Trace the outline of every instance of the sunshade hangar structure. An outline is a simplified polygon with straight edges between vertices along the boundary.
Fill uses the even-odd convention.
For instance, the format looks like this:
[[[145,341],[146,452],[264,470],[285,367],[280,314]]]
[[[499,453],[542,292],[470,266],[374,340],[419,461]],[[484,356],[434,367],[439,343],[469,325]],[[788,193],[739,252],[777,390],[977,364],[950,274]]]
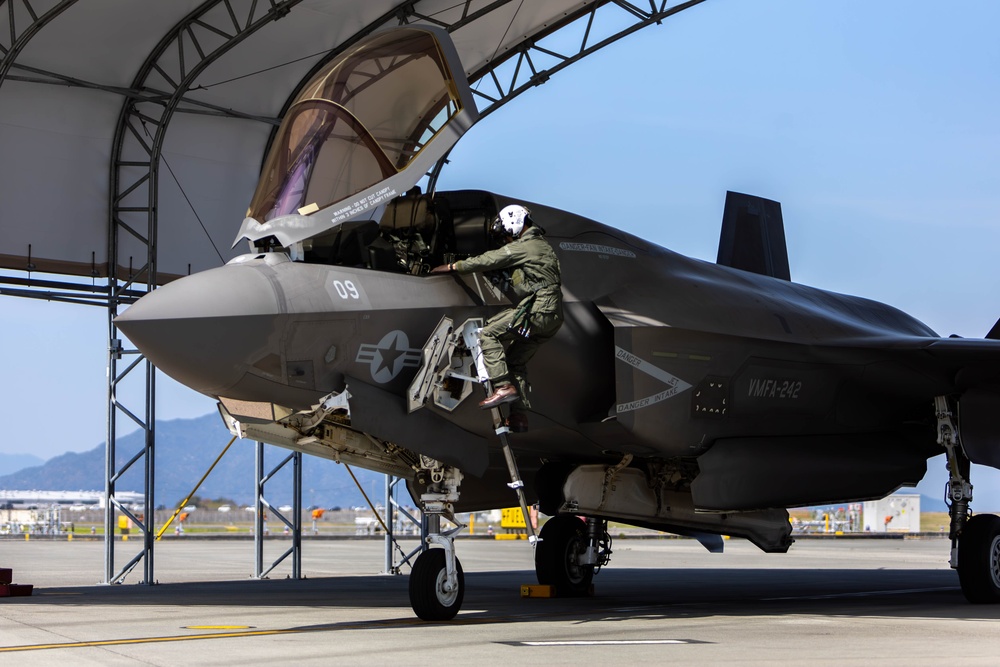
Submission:
[[[174,278],[220,265],[245,250],[230,248],[282,116],[307,82],[329,62],[375,31],[395,25],[428,25],[448,32],[472,89],[474,110],[480,119],[571,64],[644,27],[654,25],[703,1],[515,0],[365,0],[178,0],[167,3],[124,0],[0,0],[0,229],[0,294],[96,305],[108,309],[109,376],[106,534],[110,534],[115,510],[129,511],[115,501],[115,482],[129,468],[145,466],[146,506],[153,507],[154,370],[136,351],[127,348],[113,321],[121,310],[152,289]],[[144,536],[142,551],[121,568],[115,568],[113,540],[106,541],[106,582],[119,581],[143,560],[146,582],[153,582],[152,528],[136,518]],[[145,447],[119,469],[115,441],[120,416],[146,431]],[[422,173],[424,188],[433,189],[447,155],[442,155]],[[127,400],[119,391],[126,378],[145,390]]]

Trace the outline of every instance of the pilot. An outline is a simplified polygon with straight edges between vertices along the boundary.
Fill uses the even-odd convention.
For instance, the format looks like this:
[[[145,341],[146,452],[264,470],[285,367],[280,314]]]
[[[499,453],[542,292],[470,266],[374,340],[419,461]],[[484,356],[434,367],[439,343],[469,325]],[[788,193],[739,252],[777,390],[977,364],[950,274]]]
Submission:
[[[556,334],[563,321],[560,267],[556,254],[543,236],[543,231],[533,223],[528,209],[520,205],[509,205],[501,210],[492,227],[493,235],[504,245],[478,256],[433,268],[432,273],[457,272],[461,274],[508,269],[513,291],[520,300],[515,307],[509,308],[488,320],[479,334],[485,365],[494,389],[492,394],[478,404],[487,409],[513,402],[507,424],[512,432],[526,432],[528,427],[527,412],[530,407],[527,397],[526,365],[541,345]]]

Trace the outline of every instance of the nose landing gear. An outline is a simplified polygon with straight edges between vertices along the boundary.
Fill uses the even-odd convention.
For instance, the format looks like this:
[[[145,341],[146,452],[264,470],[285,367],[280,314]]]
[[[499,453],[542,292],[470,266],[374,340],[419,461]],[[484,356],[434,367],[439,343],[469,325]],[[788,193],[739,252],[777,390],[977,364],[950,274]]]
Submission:
[[[418,617],[427,621],[447,621],[455,617],[460,609],[464,596],[464,574],[460,563],[455,555],[454,536],[466,526],[457,521],[454,514],[454,504],[459,498],[459,487],[463,474],[457,469],[422,455],[420,463],[423,473],[428,475],[429,483],[420,498],[420,502],[427,529],[426,545],[439,547],[425,549],[418,557],[413,566],[409,579],[409,594],[411,606]],[[455,528],[441,532],[442,517],[454,524]]]

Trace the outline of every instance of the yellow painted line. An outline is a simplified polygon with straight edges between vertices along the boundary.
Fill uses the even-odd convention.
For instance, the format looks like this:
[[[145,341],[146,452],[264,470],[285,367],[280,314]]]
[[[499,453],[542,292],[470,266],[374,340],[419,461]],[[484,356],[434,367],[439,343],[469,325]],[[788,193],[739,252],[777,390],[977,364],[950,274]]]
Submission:
[[[359,630],[392,627],[426,625],[426,623],[416,618],[382,620],[380,621],[360,621],[320,626],[266,630],[249,630],[238,632],[225,632],[169,636],[142,637],[123,639],[103,640],[0,647],[0,653],[55,649],[67,649],[186,641],[256,637],[345,630]]]
[[[183,629],[196,630],[236,630],[255,629],[255,626],[237,625],[199,625],[195,626],[182,626]]]
[[[157,643],[177,641],[186,641],[204,639],[215,639],[288,634],[305,631],[294,629],[283,629],[279,630],[270,630],[224,633],[137,638],[110,640],[103,640],[83,642],[71,642],[51,644],[25,645],[0,648],[0,653],[35,650],[77,648],[112,646],[149,643]]]
[[[267,630],[251,630],[168,636],[140,637],[133,638],[0,647],[0,653],[56,649],[68,649],[188,641],[258,637],[349,630],[370,630],[407,627],[427,627],[429,623],[413,617],[370,621],[353,621],[316,626]],[[572,610],[554,614],[550,612],[477,617],[458,617],[446,623],[451,627],[466,625],[485,625],[495,623],[506,623],[558,616],[572,616],[578,614]],[[650,609],[663,607],[661,605],[649,605]],[[212,626],[187,626],[191,628]]]
[[[344,630],[370,630],[407,627],[426,627],[430,624],[415,617],[367,621],[355,621],[318,626],[313,626],[267,630],[250,630],[239,632],[229,632],[107,640],[0,647],[0,653],[56,649],[84,648],[170,642],[273,636]],[[552,612],[490,616],[458,617],[446,623],[450,627],[466,625],[484,625],[499,623],[521,622],[536,619],[578,615],[576,611]],[[634,608],[640,610],[661,608],[665,605],[656,604]]]

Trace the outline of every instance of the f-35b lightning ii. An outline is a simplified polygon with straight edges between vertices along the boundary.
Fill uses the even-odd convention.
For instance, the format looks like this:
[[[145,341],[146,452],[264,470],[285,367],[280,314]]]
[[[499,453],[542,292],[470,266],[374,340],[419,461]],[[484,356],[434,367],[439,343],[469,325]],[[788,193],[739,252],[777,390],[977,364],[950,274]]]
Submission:
[[[433,27],[405,27],[372,34],[316,75],[290,108],[276,136],[237,240],[253,249],[224,266],[180,279],[143,297],[116,320],[120,328],[159,369],[200,393],[214,397],[235,434],[405,478],[430,525],[427,546],[409,575],[411,604],[422,619],[451,619],[461,606],[465,586],[451,530],[441,529],[441,516],[512,505],[511,483],[549,515],[536,546],[537,578],[566,594],[581,593],[609,557],[608,520],[696,537],[711,550],[722,549],[722,535],[742,536],[768,552],[785,552],[792,543],[787,507],[877,498],[923,478],[927,459],[945,451],[949,463],[952,558],[966,596],[975,603],[1000,601],[1000,517],[971,514],[970,461],[1000,468],[997,417],[1000,409],[1000,328],[981,340],[942,338],[922,323],[891,306],[791,283],[780,212],[775,202],[729,193],[717,264],[690,259],[611,227],[536,203],[527,203],[561,261],[566,324],[531,362],[531,431],[509,435],[496,414],[480,411],[474,328],[510,303],[503,276],[428,275],[431,267],[481,253],[491,247],[490,226],[502,206],[523,201],[483,191],[421,193],[413,187],[477,119],[476,108],[449,37]]]

